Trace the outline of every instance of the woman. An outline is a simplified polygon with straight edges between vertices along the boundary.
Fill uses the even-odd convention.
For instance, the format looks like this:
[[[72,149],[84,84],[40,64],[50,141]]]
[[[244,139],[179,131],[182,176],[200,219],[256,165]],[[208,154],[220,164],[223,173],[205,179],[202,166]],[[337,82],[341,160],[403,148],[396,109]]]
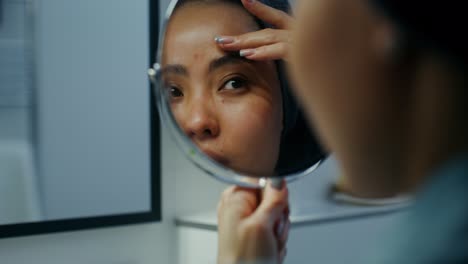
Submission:
[[[294,47],[290,51],[291,72],[297,85],[296,93],[306,111],[308,119],[313,121],[324,144],[335,154],[349,191],[371,197],[377,193],[390,193],[398,189],[420,192],[416,204],[402,224],[396,228],[392,239],[382,238],[383,242],[394,241],[366,253],[376,255],[367,263],[465,263],[468,258],[467,238],[468,208],[465,201],[468,190],[468,160],[466,154],[468,150],[468,126],[466,120],[466,42],[463,36],[447,33],[451,29],[463,33],[460,2],[448,4],[417,1],[409,3],[387,0],[373,1],[303,0],[297,3],[297,24],[293,27],[292,40]],[[219,263],[279,263],[284,255],[285,238],[278,239],[272,225],[279,217],[287,202],[287,190],[267,187],[263,201],[255,200],[255,193],[249,190],[233,188],[226,190],[221,200],[218,213],[220,242]],[[276,13],[256,1],[243,1],[247,9],[256,11],[260,18]],[[271,38],[263,38],[258,34],[255,50],[264,45],[272,46]],[[290,18],[276,16],[276,21],[290,21]],[[434,22],[441,14],[450,15]],[[421,9],[411,13],[411,7]],[[244,202],[253,200],[258,204]]]
[[[242,34],[259,30],[266,26],[245,10],[240,1],[228,0],[180,0],[167,26],[163,50],[163,79],[171,101],[171,107],[176,120],[183,130],[202,151],[218,162],[235,170],[258,176],[269,176],[305,168],[323,155],[313,136],[303,128],[304,122],[289,94],[280,63],[272,59],[257,61],[247,60],[248,53],[234,53],[222,50],[213,40],[217,36],[227,34]],[[288,149],[299,136],[306,147]],[[217,37],[218,44],[227,40]],[[298,152],[304,148],[307,152]],[[290,163],[291,158],[296,164]]]

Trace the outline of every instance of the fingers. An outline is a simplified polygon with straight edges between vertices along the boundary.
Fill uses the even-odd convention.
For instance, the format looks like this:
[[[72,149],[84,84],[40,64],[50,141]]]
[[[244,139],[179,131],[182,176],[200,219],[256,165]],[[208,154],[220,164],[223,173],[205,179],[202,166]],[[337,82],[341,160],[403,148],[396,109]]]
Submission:
[[[235,37],[226,36],[216,37],[215,40],[222,49],[228,51],[239,51],[240,56],[253,60],[277,60],[281,59],[287,61],[288,59],[290,45],[289,38],[289,32],[281,30],[264,29],[260,31],[248,33]]]
[[[223,191],[217,208],[218,214],[218,218],[226,217],[230,218],[241,219],[253,213],[257,207],[259,202],[259,190],[255,189],[245,188],[237,186],[232,186]]]
[[[275,44],[264,46],[258,48],[252,49],[244,49],[239,52],[240,56],[244,57],[248,59],[257,61],[270,60],[277,60],[281,59],[285,61],[288,61],[289,52],[287,43],[275,43]]]
[[[285,218],[283,226],[283,229],[281,230],[281,234],[280,232],[277,237],[278,241],[278,250],[282,250],[286,247],[287,241],[289,236],[290,222],[289,218]]]
[[[272,25],[277,28],[284,29],[288,29],[292,23],[293,19],[290,15],[280,10],[276,9],[264,4],[259,1],[253,0],[242,0],[244,7],[252,14],[258,18]]]
[[[278,253],[279,251],[278,258],[279,258],[278,263],[283,263],[287,253],[287,247],[286,247],[289,235],[290,226],[291,224],[289,218],[289,213],[288,213],[284,215],[284,219],[285,223],[282,230],[277,235],[277,239]]]
[[[218,204],[218,217],[219,219],[224,217],[231,218],[241,219],[251,215],[255,222],[263,222],[272,228],[275,223],[282,222],[282,227],[279,227],[276,233],[277,237],[281,237],[284,229],[284,225],[288,222],[289,215],[288,204],[288,190],[285,181],[282,179],[281,188],[273,187],[271,183],[267,184],[264,190],[262,201],[259,204],[259,190],[234,186],[228,188],[222,193],[220,201]]]
[[[270,45],[275,43],[284,42],[289,42],[290,38],[290,32],[286,30],[278,30],[267,28],[259,31],[251,32],[237,36],[219,36],[215,38],[216,43],[224,50],[229,51],[239,51],[237,50],[256,48],[266,45]]]
[[[227,260],[237,262],[242,261],[263,259],[270,261],[276,261],[284,259],[286,254],[285,245],[288,235],[289,223],[285,220],[280,232],[275,232],[274,225],[280,219],[287,219],[288,191],[283,179],[281,184],[275,188],[269,182],[264,190],[263,197],[259,205],[261,189],[251,189],[233,186],[225,190],[222,195],[218,208],[218,260],[221,261]],[[250,211],[249,213],[245,214],[246,211]]]
[[[288,53],[290,46],[290,28],[292,28],[294,21],[292,17],[283,11],[273,8],[256,0],[242,0],[243,4],[248,11],[258,18],[276,27],[276,29],[269,28],[236,36],[219,36],[214,39],[219,46],[219,47],[226,51],[239,51],[240,56],[253,60],[288,60]]]
[[[274,188],[270,183],[265,187],[262,200],[260,204],[252,217],[257,217],[268,223],[272,229],[275,222],[283,216],[283,212],[284,212],[288,205],[288,190],[286,184],[283,179],[282,188],[280,189]]]

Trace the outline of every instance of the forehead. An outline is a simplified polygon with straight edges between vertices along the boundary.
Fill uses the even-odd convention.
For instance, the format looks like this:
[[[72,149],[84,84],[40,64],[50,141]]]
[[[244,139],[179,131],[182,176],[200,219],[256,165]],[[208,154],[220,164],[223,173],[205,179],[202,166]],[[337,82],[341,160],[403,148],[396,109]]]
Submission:
[[[218,3],[212,4],[195,3],[185,5],[176,10],[169,22],[165,35],[163,51],[163,63],[182,63],[190,58],[195,58],[199,60],[204,58],[221,56],[225,53],[220,50],[214,41],[215,36],[226,35],[238,35],[257,30],[259,27],[251,16],[241,7],[234,6],[231,4]]]

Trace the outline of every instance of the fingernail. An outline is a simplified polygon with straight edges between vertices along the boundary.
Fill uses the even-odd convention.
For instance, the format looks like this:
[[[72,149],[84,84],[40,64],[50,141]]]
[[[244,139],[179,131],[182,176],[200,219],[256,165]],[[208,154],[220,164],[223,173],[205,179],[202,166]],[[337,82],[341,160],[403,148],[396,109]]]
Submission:
[[[277,190],[281,190],[283,186],[283,180],[281,179],[270,179],[269,182],[270,182],[270,186],[276,189]]]
[[[255,50],[253,49],[243,49],[245,50],[240,50],[239,55],[242,57],[250,56],[254,54],[255,52]]]
[[[215,38],[215,42],[219,44],[229,44],[234,42],[234,38],[233,37],[221,36],[216,36]]]
[[[280,236],[282,233],[284,228],[285,222],[284,223],[284,218],[282,218],[279,222],[277,226],[276,233],[277,236]]]

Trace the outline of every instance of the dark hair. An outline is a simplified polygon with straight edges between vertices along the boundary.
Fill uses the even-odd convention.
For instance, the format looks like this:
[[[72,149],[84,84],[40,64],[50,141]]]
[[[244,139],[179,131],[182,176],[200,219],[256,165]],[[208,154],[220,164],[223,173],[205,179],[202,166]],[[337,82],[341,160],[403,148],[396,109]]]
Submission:
[[[298,107],[296,100],[292,96],[290,87],[287,77],[284,62],[278,59],[276,62],[282,97],[283,121],[283,129],[281,138],[279,158],[276,164],[275,172],[279,175],[282,175],[297,172],[306,169],[325,158],[326,154],[322,149],[307,122],[302,111]],[[245,8],[240,0],[179,0],[175,8],[179,8],[184,5],[190,3],[204,3],[208,4],[215,3],[226,3],[241,7],[243,9]],[[276,9],[289,13],[291,9],[288,0],[258,0],[261,2]],[[256,22],[260,29],[273,28],[273,26],[257,18],[246,11]]]
[[[438,53],[456,65],[466,70],[467,58],[467,43],[465,34],[466,28],[464,19],[466,11],[463,1],[451,1],[447,2],[433,1],[423,1],[373,0],[372,3],[385,15],[393,21],[400,31],[414,43],[413,45],[420,49],[427,49]]]

